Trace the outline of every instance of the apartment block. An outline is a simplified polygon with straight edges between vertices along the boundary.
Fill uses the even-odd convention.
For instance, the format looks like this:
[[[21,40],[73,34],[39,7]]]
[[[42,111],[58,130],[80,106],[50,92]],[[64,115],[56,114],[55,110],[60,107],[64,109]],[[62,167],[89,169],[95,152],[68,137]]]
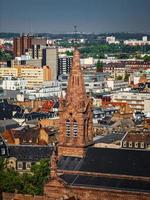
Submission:
[[[38,87],[42,85],[44,81],[50,81],[51,79],[51,68],[47,66],[41,67],[23,66],[16,66],[13,68],[0,68],[0,76],[2,77],[6,76],[10,76],[18,78],[24,78],[22,79],[27,80],[27,87],[31,88]]]
[[[150,100],[150,94],[148,93],[140,93],[124,92],[119,92],[117,93],[112,94],[112,102],[124,102],[128,103],[130,107],[134,109],[134,111],[142,111],[146,110],[143,108],[147,105],[147,101],[148,103],[150,102],[145,100]]]
[[[62,74],[69,74],[70,72],[70,71],[72,64],[72,57],[66,56],[64,57],[59,57],[58,60],[58,76]]]

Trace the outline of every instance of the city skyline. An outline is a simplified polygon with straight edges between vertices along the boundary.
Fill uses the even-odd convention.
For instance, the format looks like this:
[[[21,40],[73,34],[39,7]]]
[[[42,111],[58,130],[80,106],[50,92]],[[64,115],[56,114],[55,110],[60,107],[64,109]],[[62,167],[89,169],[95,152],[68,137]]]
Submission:
[[[79,31],[84,32],[104,33],[105,32],[150,32],[150,24],[149,20],[150,14],[149,12],[150,2],[149,0],[110,0],[91,0],[87,1],[83,0],[82,1],[76,0],[66,0],[62,1],[54,0],[30,0],[23,1],[15,0],[11,2],[7,0],[0,0],[1,5],[0,22],[0,28],[1,32],[40,32],[63,33],[73,32],[73,26],[77,25]]]

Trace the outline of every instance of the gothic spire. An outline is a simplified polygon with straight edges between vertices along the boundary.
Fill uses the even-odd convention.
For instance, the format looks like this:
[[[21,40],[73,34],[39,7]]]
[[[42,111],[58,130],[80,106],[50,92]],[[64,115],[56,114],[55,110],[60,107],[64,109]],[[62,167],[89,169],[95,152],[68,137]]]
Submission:
[[[80,104],[80,105],[84,105],[87,99],[84,83],[84,79],[82,74],[80,62],[80,54],[77,48],[75,48],[73,56],[73,61],[72,68],[70,73],[70,77],[68,83],[67,93],[66,98],[67,103],[70,103],[76,105],[76,106]]]

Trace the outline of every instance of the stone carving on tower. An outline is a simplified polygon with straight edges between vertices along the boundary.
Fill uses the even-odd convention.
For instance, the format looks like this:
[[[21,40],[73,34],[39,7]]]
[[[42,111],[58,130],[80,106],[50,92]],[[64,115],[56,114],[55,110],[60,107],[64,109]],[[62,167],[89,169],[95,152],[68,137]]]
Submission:
[[[61,98],[60,105],[59,113],[60,115],[60,125],[59,123],[60,132],[59,136],[58,153],[60,155],[70,155],[82,157],[84,153],[85,148],[90,145],[92,144],[93,135],[92,108],[92,99],[88,97],[87,98],[84,82],[84,80],[81,68],[80,61],[80,54],[76,47],[74,51],[73,58],[73,63],[69,78],[67,91],[65,99]]]

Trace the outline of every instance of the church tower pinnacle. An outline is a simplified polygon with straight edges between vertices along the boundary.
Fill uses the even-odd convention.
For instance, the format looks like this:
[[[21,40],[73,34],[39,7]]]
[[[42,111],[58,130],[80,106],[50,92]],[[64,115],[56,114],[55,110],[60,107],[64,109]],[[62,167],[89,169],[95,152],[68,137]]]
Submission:
[[[68,83],[68,86],[65,100],[61,101],[60,110],[60,132],[59,136],[58,153],[60,155],[83,157],[86,147],[92,144],[93,135],[92,134],[93,130],[92,115],[92,100],[88,97],[87,97],[85,88],[84,84],[84,80],[81,68],[80,61],[80,54],[76,47],[73,56],[73,62]]]

